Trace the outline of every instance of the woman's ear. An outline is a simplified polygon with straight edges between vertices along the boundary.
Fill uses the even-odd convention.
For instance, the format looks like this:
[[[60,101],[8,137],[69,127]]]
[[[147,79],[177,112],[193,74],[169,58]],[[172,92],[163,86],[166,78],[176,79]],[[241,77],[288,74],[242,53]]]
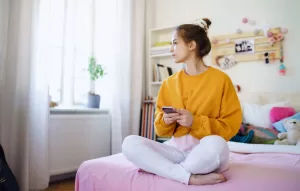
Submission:
[[[196,48],[196,42],[195,41],[191,41],[189,44],[189,50],[195,50]]]

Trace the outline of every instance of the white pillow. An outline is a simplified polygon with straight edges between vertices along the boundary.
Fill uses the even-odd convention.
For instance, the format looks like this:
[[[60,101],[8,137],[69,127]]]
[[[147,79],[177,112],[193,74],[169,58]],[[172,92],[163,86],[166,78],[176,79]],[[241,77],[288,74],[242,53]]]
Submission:
[[[255,104],[244,102],[241,103],[241,105],[243,113],[243,123],[247,123],[258,127],[269,128],[273,127],[272,126],[272,122],[271,124],[269,113],[270,115],[270,110],[274,107],[278,107],[289,106],[289,101],[284,101],[286,102],[281,102],[270,104],[261,105],[259,104]]]
[[[238,93],[239,100],[242,102],[244,102],[256,104],[261,104],[262,102],[261,98],[260,98],[259,94],[255,93],[257,94],[253,93],[240,93],[239,95]]]

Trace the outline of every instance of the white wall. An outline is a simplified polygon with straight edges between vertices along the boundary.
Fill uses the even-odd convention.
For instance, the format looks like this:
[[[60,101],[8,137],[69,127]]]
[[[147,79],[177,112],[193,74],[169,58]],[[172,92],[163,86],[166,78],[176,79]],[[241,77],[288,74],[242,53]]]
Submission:
[[[152,19],[146,22],[151,22],[151,27],[162,27],[179,24],[192,21],[198,18],[207,17],[212,20],[212,24],[208,35],[217,35],[230,33],[234,33],[237,28],[253,30],[253,27],[241,23],[242,17],[247,17],[256,21],[256,27],[261,27],[267,24],[272,27],[287,27],[289,31],[286,37],[284,45],[285,53],[285,64],[287,68],[287,73],[285,77],[278,75],[278,70],[279,62],[274,65],[267,65],[262,61],[253,63],[241,63],[226,71],[230,76],[235,84],[240,84],[244,92],[267,92],[300,92],[300,62],[298,58],[300,54],[300,27],[299,23],[300,13],[300,0],[289,0],[287,1],[281,0],[206,0],[157,0],[153,4],[152,14]],[[210,55],[205,60],[209,65],[211,61]]]

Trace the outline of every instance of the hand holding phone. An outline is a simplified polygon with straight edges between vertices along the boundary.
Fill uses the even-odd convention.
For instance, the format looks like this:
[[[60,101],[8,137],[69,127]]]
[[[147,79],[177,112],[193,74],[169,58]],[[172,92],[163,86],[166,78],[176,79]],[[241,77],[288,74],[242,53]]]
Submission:
[[[163,106],[162,109],[164,112],[164,113],[168,114],[173,113],[177,113],[173,107]]]
[[[164,111],[163,119],[166,124],[168,124],[168,125],[173,123],[176,122],[176,118],[174,118],[180,114],[177,112],[176,111],[174,108],[165,106],[163,107],[162,108],[163,112]]]

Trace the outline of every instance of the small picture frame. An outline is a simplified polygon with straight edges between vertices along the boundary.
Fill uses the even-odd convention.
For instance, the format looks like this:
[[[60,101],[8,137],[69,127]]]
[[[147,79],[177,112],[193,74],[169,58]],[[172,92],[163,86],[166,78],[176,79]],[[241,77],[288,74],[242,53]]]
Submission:
[[[248,40],[241,40],[235,41],[235,51],[237,54],[244,53],[253,53],[255,52],[254,47],[254,40],[252,39]]]
[[[225,69],[230,68],[236,64],[237,64],[237,63],[234,56],[232,55],[227,55],[229,56],[220,57],[216,60],[218,61],[216,61],[219,66],[223,69]]]

